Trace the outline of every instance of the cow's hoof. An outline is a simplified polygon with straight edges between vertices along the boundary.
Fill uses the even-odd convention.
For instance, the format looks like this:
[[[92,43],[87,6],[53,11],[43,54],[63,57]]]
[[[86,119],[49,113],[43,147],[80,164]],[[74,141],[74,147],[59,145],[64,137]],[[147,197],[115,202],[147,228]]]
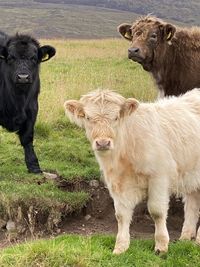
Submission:
[[[168,244],[161,244],[163,245],[160,244],[158,245],[156,245],[155,248],[155,254],[158,255],[162,256],[163,255],[167,253],[168,251]]]
[[[119,249],[118,250],[117,248],[113,250],[113,254],[118,255],[119,255],[124,252],[125,252],[125,250]]]
[[[155,251],[155,254],[159,256],[161,258],[166,259],[167,255],[167,252],[161,251],[159,249]]]
[[[189,241],[193,239],[194,241],[195,237],[195,234],[190,232],[185,232],[183,233],[182,233],[179,239],[179,240],[184,241],[185,240],[189,240]]]
[[[113,251],[113,254],[118,255],[125,252],[128,248],[130,246],[118,246],[120,247],[115,247]]]

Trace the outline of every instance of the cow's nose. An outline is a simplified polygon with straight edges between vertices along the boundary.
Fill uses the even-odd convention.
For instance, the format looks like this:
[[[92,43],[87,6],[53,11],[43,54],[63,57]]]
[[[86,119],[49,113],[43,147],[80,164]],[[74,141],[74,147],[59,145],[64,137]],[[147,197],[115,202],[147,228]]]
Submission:
[[[27,74],[17,74],[17,82],[20,83],[29,83],[30,81],[30,76]]]
[[[134,48],[129,48],[128,51],[128,57],[130,58],[134,56],[137,56],[139,54],[140,50],[138,47],[132,47]]]
[[[96,141],[96,146],[98,150],[105,150],[110,148],[110,144],[111,144],[110,140],[102,139],[100,139]]]

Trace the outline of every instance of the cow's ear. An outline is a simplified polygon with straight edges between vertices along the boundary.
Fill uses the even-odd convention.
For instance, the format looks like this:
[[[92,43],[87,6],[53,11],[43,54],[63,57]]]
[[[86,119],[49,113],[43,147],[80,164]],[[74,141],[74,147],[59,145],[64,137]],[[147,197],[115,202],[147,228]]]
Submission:
[[[120,25],[119,24],[118,29],[119,33],[126,39],[130,41],[132,40],[132,33],[131,29],[132,25],[124,23]]]
[[[38,49],[38,57],[40,62],[44,62],[48,60],[56,54],[56,51],[54,47],[47,45],[43,46]]]
[[[165,24],[163,28],[164,32],[164,39],[168,41],[170,41],[173,37],[176,31],[176,27],[170,24],[166,24],[166,26]]]
[[[135,100],[137,99],[131,98],[127,98],[129,99],[126,99],[124,104],[122,106],[120,112],[120,117],[122,117],[130,115],[137,109],[139,105],[139,101]]]
[[[72,122],[76,124],[80,127],[83,127],[83,119],[85,116],[85,114],[83,106],[79,101],[75,100],[69,100],[64,103],[64,105],[65,113],[70,120]]]
[[[0,59],[6,59],[7,57],[7,50],[4,46],[0,46]]]

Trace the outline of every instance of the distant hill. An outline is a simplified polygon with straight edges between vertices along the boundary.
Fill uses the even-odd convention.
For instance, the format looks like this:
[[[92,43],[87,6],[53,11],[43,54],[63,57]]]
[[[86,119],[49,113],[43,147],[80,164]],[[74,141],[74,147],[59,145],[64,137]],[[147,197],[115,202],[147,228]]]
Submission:
[[[152,13],[157,16],[163,18],[176,24],[186,25],[200,25],[200,0],[185,1],[159,0],[161,1],[149,0],[92,0],[11,0],[13,1],[0,0],[1,19],[0,20],[0,30],[5,31],[10,34],[17,32],[22,32],[29,33],[40,38],[99,38],[120,37],[116,29],[119,24],[123,22],[133,22],[138,16]]]
[[[200,25],[200,0],[194,0],[190,1],[186,0],[180,0],[176,1],[172,0],[117,0],[36,0],[36,2],[49,3],[60,3],[69,4],[86,5],[114,9],[132,12],[143,15],[145,14],[152,13],[163,18],[173,19],[182,23],[186,23]]]

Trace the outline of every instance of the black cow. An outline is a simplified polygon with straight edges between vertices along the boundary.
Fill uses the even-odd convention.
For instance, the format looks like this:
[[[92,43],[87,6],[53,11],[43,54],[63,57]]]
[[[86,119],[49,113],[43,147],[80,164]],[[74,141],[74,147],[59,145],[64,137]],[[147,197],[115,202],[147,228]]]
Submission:
[[[33,147],[34,127],[38,111],[38,96],[40,89],[39,67],[40,63],[48,60],[55,55],[56,50],[52,47],[47,45],[40,47],[39,42],[35,39],[27,35],[17,34],[14,36],[8,36],[0,31],[0,125],[7,129],[8,131],[17,133],[19,137],[22,147],[23,145],[25,156],[25,161],[29,172],[36,173],[40,173],[41,171],[36,154]]]

